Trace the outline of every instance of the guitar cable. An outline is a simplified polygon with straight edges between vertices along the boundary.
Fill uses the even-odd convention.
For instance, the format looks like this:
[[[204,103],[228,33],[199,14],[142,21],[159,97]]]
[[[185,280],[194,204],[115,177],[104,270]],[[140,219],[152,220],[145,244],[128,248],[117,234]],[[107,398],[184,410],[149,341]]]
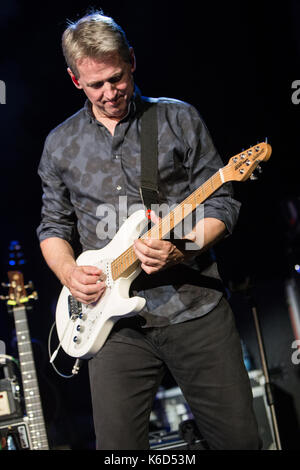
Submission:
[[[6,359],[11,361],[15,363],[19,368],[19,365],[18,360],[13,357],[13,356],[5,354],[0,354],[0,364],[2,363],[1,360],[2,359]]]
[[[57,374],[64,378],[72,378],[76,375],[77,375],[83,362],[84,361],[78,358],[77,358],[73,366],[71,375],[68,375],[64,374],[58,370],[54,364],[54,361],[61,346],[61,343],[63,339],[63,336],[58,346],[54,352],[55,353],[51,353],[51,340],[53,332],[53,330],[56,324],[55,320],[51,327],[49,334],[48,341],[48,350],[50,362],[53,368]]]

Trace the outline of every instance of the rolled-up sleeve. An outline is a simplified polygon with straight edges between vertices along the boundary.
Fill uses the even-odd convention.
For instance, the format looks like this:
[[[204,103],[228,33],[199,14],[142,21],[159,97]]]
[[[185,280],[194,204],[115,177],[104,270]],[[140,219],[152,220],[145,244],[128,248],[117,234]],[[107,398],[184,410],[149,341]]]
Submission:
[[[209,132],[198,112],[193,106],[189,106],[189,112],[184,115],[182,122],[182,126],[188,149],[186,153],[185,165],[189,173],[190,190],[194,191],[198,188],[223,166],[225,166],[215,147]],[[215,218],[223,221],[227,229],[228,233],[232,232],[237,221],[241,204],[233,196],[233,187],[231,183],[225,183],[208,198],[204,203],[204,218]]]
[[[44,148],[38,170],[42,183],[43,194],[42,199],[41,222],[37,229],[37,235],[40,242],[47,238],[58,237],[63,239],[71,243],[73,238],[75,218],[74,215],[74,209],[70,201],[69,192],[61,178],[58,169],[54,166],[53,157],[50,148],[50,138],[49,135],[45,142]]]

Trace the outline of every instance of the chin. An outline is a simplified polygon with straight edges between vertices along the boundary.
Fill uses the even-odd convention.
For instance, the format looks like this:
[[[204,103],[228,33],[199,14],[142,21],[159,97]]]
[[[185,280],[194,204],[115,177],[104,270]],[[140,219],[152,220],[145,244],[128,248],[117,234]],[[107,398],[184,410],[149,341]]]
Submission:
[[[125,115],[127,111],[127,108],[125,107],[121,107],[123,108],[111,109],[107,110],[107,115],[113,117],[121,117]]]

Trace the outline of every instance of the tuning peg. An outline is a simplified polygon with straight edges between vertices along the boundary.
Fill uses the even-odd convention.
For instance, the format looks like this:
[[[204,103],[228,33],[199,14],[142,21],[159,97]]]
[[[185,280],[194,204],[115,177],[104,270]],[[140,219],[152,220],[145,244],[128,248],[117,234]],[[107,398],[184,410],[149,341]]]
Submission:
[[[34,287],[34,286],[32,281],[29,281],[27,285],[24,286],[25,289],[30,289],[31,291]]]
[[[10,283],[6,283],[2,282],[1,285],[1,286],[5,288],[9,288],[11,286]]]
[[[259,173],[263,173],[261,172],[263,171],[260,165],[257,165],[256,169]]]
[[[253,172],[250,176],[250,180],[257,180],[258,179],[256,175],[255,177],[255,175]]]
[[[33,293],[29,295],[28,298],[29,299],[37,300],[38,298],[38,294],[35,290],[34,292],[31,292]]]

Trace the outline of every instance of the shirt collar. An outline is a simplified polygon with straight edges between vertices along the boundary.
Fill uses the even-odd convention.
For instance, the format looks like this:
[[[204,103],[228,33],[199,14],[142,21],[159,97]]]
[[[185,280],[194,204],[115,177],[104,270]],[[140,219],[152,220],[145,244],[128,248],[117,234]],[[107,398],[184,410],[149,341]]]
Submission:
[[[139,89],[135,84],[134,91],[134,92],[129,104],[128,111],[126,115],[122,120],[122,121],[128,118],[132,118],[136,116],[136,114],[140,111],[142,103],[142,101],[141,94]],[[92,110],[92,104],[87,98],[84,105],[84,110],[86,115],[88,118],[90,123],[98,122],[95,117]]]

